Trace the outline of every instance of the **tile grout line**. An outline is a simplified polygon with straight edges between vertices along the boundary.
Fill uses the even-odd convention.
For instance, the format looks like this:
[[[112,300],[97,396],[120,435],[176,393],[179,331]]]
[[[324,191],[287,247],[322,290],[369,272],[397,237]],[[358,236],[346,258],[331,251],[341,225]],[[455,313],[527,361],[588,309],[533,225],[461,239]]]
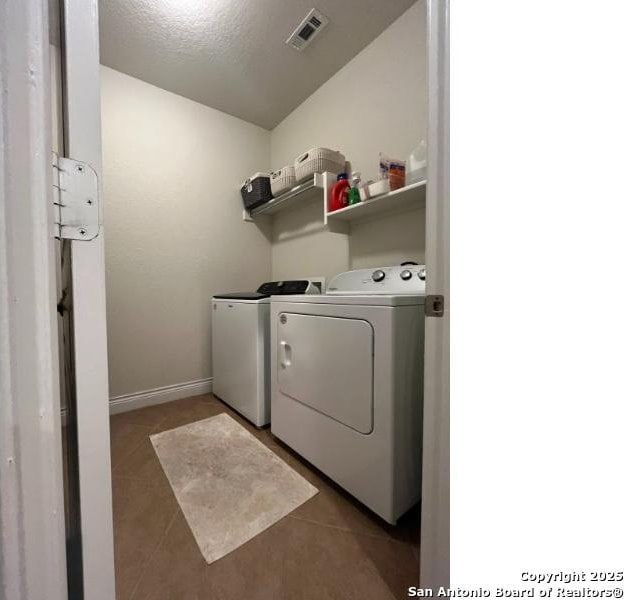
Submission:
[[[167,430],[160,429],[167,421],[172,415],[166,415],[163,419],[159,421],[155,424],[149,427],[148,439],[155,434],[162,433]],[[211,405],[212,406],[217,407],[221,406],[214,400],[210,399],[210,400],[199,401],[203,404]],[[191,397],[179,400],[173,401],[171,402],[179,402],[183,400],[195,400],[199,397]],[[180,427],[185,425],[177,425],[172,428]]]
[[[113,475],[118,468],[130,458],[139,447],[141,443],[141,441],[139,441],[127,454],[124,458],[118,461],[111,469],[111,475]],[[112,451],[111,453],[111,462],[112,460]]]
[[[344,527],[325,523],[307,518],[295,516],[291,514],[289,514],[285,517],[308,523],[355,535],[360,535],[386,541],[394,542],[416,548],[415,544],[408,541],[398,540],[389,536],[384,536],[369,532],[358,531],[354,531]]]
[[[145,429],[149,429],[149,426],[138,423],[136,423],[128,422],[123,424],[127,425],[131,425],[131,426],[140,428]]]
[[[168,419],[168,415],[162,417],[159,421],[151,425],[147,425],[129,422],[125,424],[145,430],[148,441],[149,441],[151,435]],[[128,459],[140,446],[141,442],[139,441],[132,449],[124,459],[122,460],[111,469],[111,474],[118,469],[121,464],[128,460]],[[128,413],[117,413],[121,416],[123,414],[129,414],[133,412],[143,410],[150,407],[145,407],[145,408],[135,409],[135,411],[128,411]],[[111,415],[108,420],[112,421],[112,417],[117,415]]]
[[[420,565],[420,546],[415,544],[412,544],[412,552],[414,556]]]
[[[141,571],[134,586],[129,596],[129,600],[133,600],[141,582],[147,570],[147,568],[155,556],[162,546],[176,518],[181,511],[180,507],[178,505],[173,513],[171,519],[150,556],[146,559],[141,567]]]
[[[153,559],[156,553],[161,547],[180,509],[179,504],[173,512],[171,519],[167,525],[162,535],[151,554],[145,560],[141,566],[139,575],[129,595],[129,600],[133,599],[146,571],[148,566]],[[165,422],[168,417],[164,415],[158,422],[150,426],[140,424],[128,423],[131,425],[145,430],[146,438],[150,443],[150,435]],[[127,454],[128,455],[111,469],[111,476],[113,476],[120,466],[126,462],[140,448],[142,440],[136,443],[136,446]],[[116,478],[129,481],[137,479],[130,477],[120,477],[117,474]]]
[[[138,427],[146,431],[147,442],[151,444],[151,436],[155,434],[160,433],[159,429],[164,425],[171,416],[172,415],[166,415],[157,422],[149,426],[145,425],[130,423],[128,423],[134,427]],[[127,456],[123,459],[111,469],[111,474],[114,475],[119,472],[119,470],[132,456],[140,448],[142,441],[140,441],[128,452]],[[209,400],[202,403],[216,406],[218,404],[212,400]],[[116,475],[119,479],[132,479],[136,480],[138,478],[132,477],[120,477]],[[145,409],[136,409],[138,411]],[[181,402],[179,400],[173,402]]]

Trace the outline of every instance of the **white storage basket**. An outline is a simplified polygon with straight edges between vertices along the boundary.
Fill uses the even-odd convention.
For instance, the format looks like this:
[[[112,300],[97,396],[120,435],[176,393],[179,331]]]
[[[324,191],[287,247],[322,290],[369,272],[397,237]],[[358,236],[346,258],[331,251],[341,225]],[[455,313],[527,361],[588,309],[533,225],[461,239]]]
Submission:
[[[271,191],[274,197],[284,193],[292,189],[296,184],[295,168],[289,165],[271,173],[270,178]]]
[[[315,173],[322,173],[326,171],[335,174],[345,171],[345,157],[339,152],[324,148],[313,148],[295,159],[295,173],[297,182],[301,182],[311,177]]]

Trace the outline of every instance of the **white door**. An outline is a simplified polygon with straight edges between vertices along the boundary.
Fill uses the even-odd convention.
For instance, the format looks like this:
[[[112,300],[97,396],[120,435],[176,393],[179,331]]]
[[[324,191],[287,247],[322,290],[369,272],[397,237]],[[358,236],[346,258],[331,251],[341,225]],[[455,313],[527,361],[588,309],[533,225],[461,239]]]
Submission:
[[[422,490],[421,561],[420,588],[433,588],[440,586],[449,587],[449,487],[450,483],[449,450],[449,185],[449,61],[448,55],[449,15],[449,0],[428,0],[428,169],[426,223],[427,295],[444,296],[445,304],[443,316],[427,316],[425,326],[425,373],[423,419],[423,467]]]
[[[106,325],[104,247],[104,230],[101,203],[99,209],[99,233],[91,241],[73,240],[68,242],[68,280],[71,284],[69,311],[72,331],[70,356],[73,360],[73,377],[72,388],[75,416],[76,467],[78,471],[80,566],[84,599],[109,600],[115,597],[114,575],[108,379]],[[100,74],[99,56],[98,1],[94,0],[62,0],[62,44],[64,156],[89,164],[101,176]],[[101,199],[101,177],[99,183]]]
[[[331,317],[283,312],[278,315],[277,339],[272,341],[277,347],[277,382],[281,393],[363,434],[371,433],[373,429],[373,329],[369,322],[360,319]]]

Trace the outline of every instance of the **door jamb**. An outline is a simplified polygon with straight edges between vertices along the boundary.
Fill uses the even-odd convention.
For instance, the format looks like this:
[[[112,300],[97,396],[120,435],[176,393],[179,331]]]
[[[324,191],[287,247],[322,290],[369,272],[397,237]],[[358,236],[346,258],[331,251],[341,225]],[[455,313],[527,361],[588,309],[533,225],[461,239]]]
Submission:
[[[0,597],[34,600],[65,600],[67,596],[59,376],[54,239],[53,234],[51,143],[51,104],[48,3],[39,0],[0,3],[0,394]]]
[[[427,0],[428,60],[428,171],[426,216],[427,294],[443,295],[445,299],[444,316],[427,318],[425,326],[425,359],[423,457],[423,481],[420,572],[420,587],[433,589],[441,586],[448,587],[450,576],[450,507],[449,492],[450,484],[449,319],[449,204],[450,200],[449,107],[449,0]]]

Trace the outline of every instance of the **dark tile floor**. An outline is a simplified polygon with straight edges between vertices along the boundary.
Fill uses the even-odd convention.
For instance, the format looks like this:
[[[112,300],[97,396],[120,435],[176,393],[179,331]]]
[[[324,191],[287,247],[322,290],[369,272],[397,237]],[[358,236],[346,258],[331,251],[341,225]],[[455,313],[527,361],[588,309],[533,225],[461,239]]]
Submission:
[[[419,514],[418,507],[403,517],[396,528],[389,526],[272,436],[268,429],[258,430],[213,396],[205,395],[111,416],[111,433],[117,600],[351,600],[407,598],[407,587],[418,584],[418,566]],[[222,413],[228,413],[319,489],[320,493],[267,530],[225,557],[210,565],[204,561],[152,448],[149,435]]]

